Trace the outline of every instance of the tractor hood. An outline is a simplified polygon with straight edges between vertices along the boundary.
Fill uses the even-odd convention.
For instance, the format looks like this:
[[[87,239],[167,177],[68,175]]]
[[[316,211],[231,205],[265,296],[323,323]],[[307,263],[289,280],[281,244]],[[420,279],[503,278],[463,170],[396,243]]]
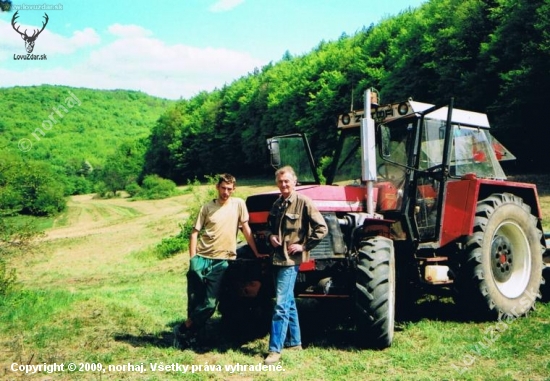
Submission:
[[[365,212],[365,207],[364,199],[366,192],[366,188],[359,186],[316,185],[296,186],[296,191],[309,197],[314,203],[320,212]],[[279,191],[258,194],[248,197],[246,201],[251,223],[265,223],[272,206],[275,201],[280,195]]]

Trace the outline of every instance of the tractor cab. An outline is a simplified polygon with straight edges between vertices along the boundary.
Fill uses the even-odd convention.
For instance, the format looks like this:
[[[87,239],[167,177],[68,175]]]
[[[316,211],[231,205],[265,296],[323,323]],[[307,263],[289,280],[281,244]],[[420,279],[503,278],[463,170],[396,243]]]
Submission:
[[[468,178],[506,180],[505,174],[499,162],[516,158],[490,134],[488,120],[486,114],[439,106],[410,100],[404,102],[385,105],[372,105],[371,116],[375,122],[376,148],[361,143],[361,122],[365,116],[363,110],[343,114],[338,117],[338,128],[340,132],[340,142],[327,183],[347,184],[357,182],[361,177],[362,157],[369,157],[375,161],[376,175],[376,211],[390,218],[399,214],[409,216],[406,225],[410,227],[412,235],[422,241],[436,241],[439,237],[442,208],[441,202],[445,193],[445,182]],[[374,150],[376,154],[362,151]]]
[[[338,118],[339,139],[332,163],[326,175],[326,185],[340,185],[348,188],[361,187],[365,189],[365,209],[369,218],[394,219],[396,230],[404,233],[400,235],[401,239],[411,238],[419,242],[432,242],[440,240],[443,206],[447,183],[467,178],[487,179],[495,181],[505,180],[506,176],[499,162],[516,158],[490,134],[488,120],[486,114],[458,109],[449,106],[439,107],[410,99],[404,102],[382,105],[372,102],[365,107],[372,117],[366,119],[362,110],[341,114]],[[294,167],[302,184],[319,184],[320,182],[306,137],[302,133],[271,138],[268,142],[273,167],[290,165]],[[373,125],[367,126],[362,124],[365,119],[373,120]],[[369,182],[373,189],[370,194],[367,190]],[[364,97],[372,101],[370,93]],[[367,133],[373,134],[369,141]],[[369,202],[372,206],[369,212]]]

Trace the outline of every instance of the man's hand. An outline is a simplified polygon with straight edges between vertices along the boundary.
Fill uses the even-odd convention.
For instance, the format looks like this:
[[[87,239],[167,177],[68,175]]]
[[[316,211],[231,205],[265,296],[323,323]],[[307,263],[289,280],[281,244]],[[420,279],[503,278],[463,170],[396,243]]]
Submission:
[[[288,245],[287,250],[287,251],[289,255],[294,255],[303,252],[303,245],[296,243],[294,244],[292,244]]]
[[[274,234],[269,237],[271,245],[274,247],[278,247],[281,246],[281,243],[278,236]]]

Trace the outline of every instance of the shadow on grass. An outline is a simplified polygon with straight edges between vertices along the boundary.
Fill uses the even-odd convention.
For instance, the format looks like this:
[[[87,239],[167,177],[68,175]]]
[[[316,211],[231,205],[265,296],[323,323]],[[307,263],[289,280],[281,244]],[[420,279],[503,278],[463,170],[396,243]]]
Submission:
[[[315,299],[297,299],[303,344],[306,348],[310,346],[341,349],[365,348],[356,332],[354,320],[354,306],[350,299],[319,300]],[[271,311],[266,310],[254,311],[241,315],[236,321],[227,321],[219,317],[212,318],[198,336],[198,344],[188,348],[197,353],[216,351],[222,353],[232,350],[253,356],[266,354],[268,341]],[[403,331],[408,323],[416,323],[425,319],[446,322],[460,322],[466,324],[470,322],[464,312],[460,310],[450,297],[442,297],[426,295],[421,297],[414,303],[408,303],[406,309],[398,309],[396,313],[395,332]],[[153,334],[146,333],[139,335],[122,334],[115,336],[115,340],[125,342],[136,347],[154,346],[161,348],[173,348],[174,335],[171,329],[180,322],[173,322],[169,331]],[[543,295],[542,302],[550,302],[550,267],[545,272],[546,283],[541,289]]]
[[[189,349],[196,353],[205,353],[215,350],[221,354],[230,350],[238,350],[244,353],[252,355],[263,354],[267,348],[262,348],[255,350],[253,346],[247,345],[267,336],[269,327],[253,321],[242,321],[240,325],[230,325],[217,316],[209,320],[204,328],[197,333],[196,339],[196,343],[180,349]],[[125,342],[135,347],[145,347],[152,346],[160,348],[174,348],[174,335],[173,331],[174,327],[183,322],[172,322],[169,330],[156,334],[145,333],[140,335],[121,334],[115,335],[114,340]]]
[[[158,335],[149,334],[145,333],[141,335],[122,334],[118,334],[113,337],[117,341],[125,342],[135,347],[143,347],[152,346],[162,348],[168,348],[172,347],[173,343],[173,336],[172,332],[163,332]]]
[[[329,347],[339,349],[363,349],[368,348],[368,338],[358,337],[354,320],[354,306],[351,299],[343,299],[341,300],[307,300],[299,302],[299,310],[303,342],[305,346],[312,345],[319,347]],[[434,298],[422,298],[416,303],[409,303],[407,311],[400,310],[396,311],[395,326],[394,330],[398,332],[404,330],[407,323],[413,323],[425,319],[430,319],[442,321],[463,321],[458,313],[456,305],[448,298]]]

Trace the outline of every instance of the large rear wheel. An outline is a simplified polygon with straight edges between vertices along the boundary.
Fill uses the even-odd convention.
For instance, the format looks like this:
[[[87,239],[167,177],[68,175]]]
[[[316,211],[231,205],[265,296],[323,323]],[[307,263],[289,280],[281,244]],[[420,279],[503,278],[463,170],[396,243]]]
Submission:
[[[470,316],[477,319],[512,318],[524,315],[531,310],[540,294],[540,288],[542,280],[542,255],[543,247],[541,243],[542,232],[537,226],[537,218],[531,214],[531,209],[520,197],[507,193],[493,195],[478,202],[474,224],[474,233],[466,239],[464,265],[457,280],[459,305],[470,312]]]
[[[393,243],[390,239],[379,236],[363,241],[358,252],[356,275],[355,305],[357,314],[356,321],[360,346],[382,349],[391,346],[394,332],[395,308],[395,264]]]

